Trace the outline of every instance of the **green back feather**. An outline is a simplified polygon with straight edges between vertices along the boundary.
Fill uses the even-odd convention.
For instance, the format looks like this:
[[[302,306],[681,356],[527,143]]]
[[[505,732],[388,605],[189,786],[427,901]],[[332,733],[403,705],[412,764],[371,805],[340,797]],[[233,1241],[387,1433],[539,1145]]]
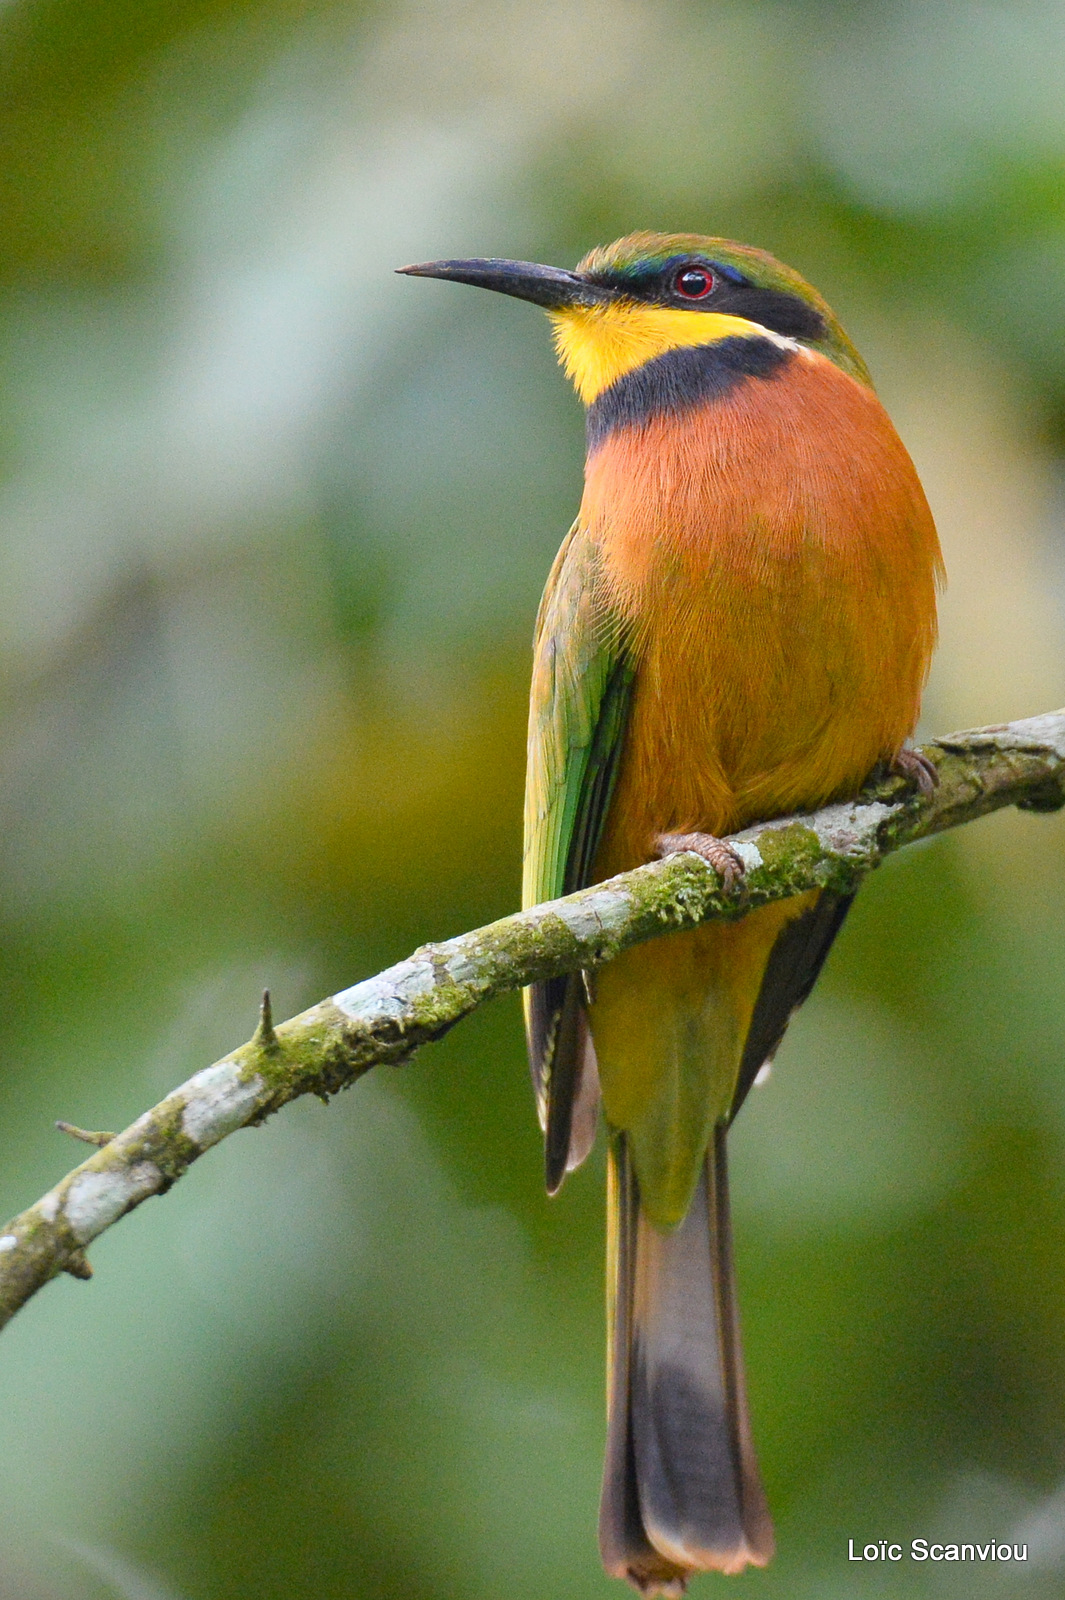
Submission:
[[[613,626],[601,599],[596,547],[580,527],[574,527],[563,543],[548,580],[537,621],[530,709],[526,787],[523,905],[529,907],[588,884],[610,800],[628,712],[632,675],[617,626]],[[578,1064],[559,1061],[560,1021],[573,978],[532,986],[525,994],[531,1068],[542,1124],[549,1125],[553,1086],[573,1092]],[[579,1046],[571,1031],[565,1037],[570,1050]]]

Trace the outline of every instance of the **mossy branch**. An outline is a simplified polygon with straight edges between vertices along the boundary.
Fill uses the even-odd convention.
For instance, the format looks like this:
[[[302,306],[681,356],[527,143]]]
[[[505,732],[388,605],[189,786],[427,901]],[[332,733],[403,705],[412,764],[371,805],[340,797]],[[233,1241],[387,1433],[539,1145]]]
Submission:
[[[695,855],[675,856],[441,943],[424,946],[411,957],[274,1027],[267,996],[253,1039],[187,1081],[118,1135],[87,1135],[103,1146],[0,1232],[0,1328],[38,1289],[61,1272],[91,1276],[84,1249],[114,1222],[152,1195],[162,1194],[206,1151],[239,1128],[259,1122],[299,1095],[332,1096],[379,1062],[400,1062],[494,995],[579,968],[595,968],[629,946],[715,918],[734,918],[770,901],[820,887],[850,892],[886,856],[904,845],[1010,805],[1043,812],[1065,806],[1065,711],[940,738],[923,750],[938,771],[939,783],[930,796],[917,795],[898,777],[870,786],[857,800],[750,828],[730,840],[747,865],[744,898],[724,894],[718,875]]]

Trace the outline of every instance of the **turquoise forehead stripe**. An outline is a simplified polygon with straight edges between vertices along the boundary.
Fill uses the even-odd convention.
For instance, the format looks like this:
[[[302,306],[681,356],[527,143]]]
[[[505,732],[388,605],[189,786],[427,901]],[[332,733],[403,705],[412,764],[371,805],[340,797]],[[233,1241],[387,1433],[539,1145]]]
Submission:
[[[664,271],[674,264],[678,266],[693,259],[693,254],[689,252],[665,257],[640,257],[628,262],[612,263],[606,270],[619,276],[638,278]],[[741,283],[746,281],[743,274],[736,268],[708,257],[700,257],[708,266],[733,283]]]

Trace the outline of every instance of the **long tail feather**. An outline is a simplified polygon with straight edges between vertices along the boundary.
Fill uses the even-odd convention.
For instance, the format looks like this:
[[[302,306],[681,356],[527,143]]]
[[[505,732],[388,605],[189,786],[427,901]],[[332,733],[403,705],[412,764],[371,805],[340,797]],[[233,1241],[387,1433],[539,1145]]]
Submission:
[[[640,1211],[637,1183],[622,1135],[612,1140],[610,1189],[612,1298],[607,1453],[600,1516],[600,1546],[607,1572],[627,1580],[644,1595],[680,1596],[690,1572],[713,1569],[734,1574],[750,1564],[765,1565],[773,1553],[773,1534],[750,1438],[731,1253],[724,1128],[718,1128],[686,1220],[672,1234],[658,1231]]]

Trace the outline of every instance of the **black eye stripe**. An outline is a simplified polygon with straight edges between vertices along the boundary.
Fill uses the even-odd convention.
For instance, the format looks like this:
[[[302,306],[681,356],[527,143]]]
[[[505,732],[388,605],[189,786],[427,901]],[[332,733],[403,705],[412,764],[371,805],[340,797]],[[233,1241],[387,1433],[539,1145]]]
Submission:
[[[690,309],[693,313],[718,311],[750,320],[782,335],[817,341],[827,335],[824,315],[800,296],[784,289],[761,287],[747,280],[736,268],[703,258],[679,256],[665,262],[641,263],[624,270],[618,269],[589,274],[589,280],[639,302]],[[713,276],[712,289],[697,296],[682,293],[677,286],[678,276],[688,271],[701,271]]]

